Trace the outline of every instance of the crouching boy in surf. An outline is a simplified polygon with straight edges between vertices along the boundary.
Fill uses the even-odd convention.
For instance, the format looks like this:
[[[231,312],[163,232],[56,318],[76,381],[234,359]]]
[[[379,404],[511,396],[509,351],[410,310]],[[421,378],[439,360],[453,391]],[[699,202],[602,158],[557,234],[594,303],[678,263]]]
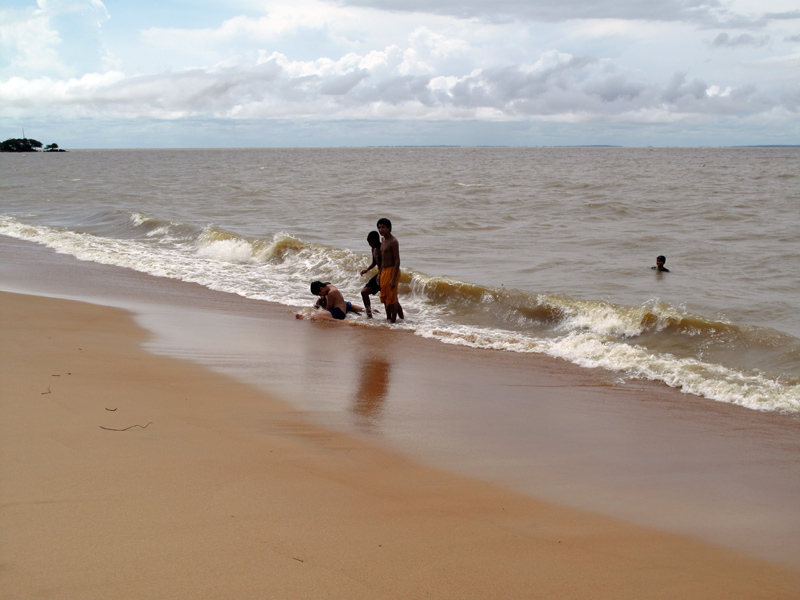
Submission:
[[[390,220],[382,217],[377,223],[377,230],[383,238],[380,248],[381,261],[379,278],[381,302],[385,305],[387,318],[391,323],[395,323],[398,316],[404,320],[402,308],[398,300],[397,289],[400,273],[399,245],[397,239],[391,232],[392,226]]]
[[[314,307],[325,309],[312,314],[309,318],[312,320],[344,320],[347,312],[354,312],[359,313],[363,311],[362,307],[354,305],[345,301],[340,291],[329,282],[324,283],[319,281],[313,281],[310,287],[311,293],[319,297]],[[304,314],[296,313],[296,318],[300,319],[304,318]]]

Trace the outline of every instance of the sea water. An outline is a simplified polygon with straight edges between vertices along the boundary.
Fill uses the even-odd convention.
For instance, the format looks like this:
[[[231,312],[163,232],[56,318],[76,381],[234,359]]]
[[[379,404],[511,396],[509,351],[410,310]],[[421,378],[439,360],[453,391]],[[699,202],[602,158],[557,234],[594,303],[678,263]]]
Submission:
[[[399,241],[402,274],[399,292],[407,320],[396,325],[440,342],[512,352],[542,353],[588,367],[604,369],[618,377],[658,381],[687,393],[687,401],[723,401],[765,411],[800,413],[800,278],[795,267],[800,253],[800,148],[661,149],[657,148],[362,148],[356,149],[109,150],[43,154],[0,154],[0,234],[40,243],[77,258],[196,283],[231,294],[298,307],[314,304],[308,287],[311,280],[333,281],[353,303],[368,277],[358,273],[371,262],[366,237],[381,216],[390,218]],[[658,254],[666,255],[669,274],[651,270]],[[350,317],[365,327],[387,327],[385,320]]]

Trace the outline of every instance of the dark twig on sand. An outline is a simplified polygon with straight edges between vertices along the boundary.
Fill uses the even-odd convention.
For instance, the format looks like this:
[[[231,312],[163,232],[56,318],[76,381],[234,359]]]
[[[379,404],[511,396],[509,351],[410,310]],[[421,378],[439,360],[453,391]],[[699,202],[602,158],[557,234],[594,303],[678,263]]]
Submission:
[[[107,427],[100,426],[100,428],[105,430],[112,431],[126,431],[133,428],[138,427],[144,429],[148,427],[153,422],[149,422],[148,424],[144,426],[136,424],[122,429],[107,428]]]
[[[118,409],[117,408],[109,409],[111,408],[105,408],[106,411],[114,412]]]
[[[50,394],[51,392],[49,385],[46,392],[41,392],[41,395]]]

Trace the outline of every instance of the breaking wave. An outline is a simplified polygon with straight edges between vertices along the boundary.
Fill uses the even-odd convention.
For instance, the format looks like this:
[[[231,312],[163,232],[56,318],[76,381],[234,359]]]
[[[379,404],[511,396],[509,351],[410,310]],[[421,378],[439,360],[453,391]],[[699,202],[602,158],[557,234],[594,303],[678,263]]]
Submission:
[[[444,343],[505,351],[543,353],[589,368],[601,368],[624,377],[659,381],[690,394],[765,411],[800,412],[800,340],[775,330],[704,317],[654,298],[639,306],[615,304],[601,300],[493,287],[404,269],[400,281],[400,298],[408,318],[401,326]],[[58,227],[22,222],[15,217],[0,215],[0,234],[41,244],[83,260],[129,268],[149,274],[197,283],[216,290],[291,306],[310,305],[309,282],[316,279],[335,282],[345,295],[354,299],[369,276],[358,275],[370,260],[365,254],[307,242],[284,232],[268,238],[251,238],[214,226],[176,223],[139,213],[103,211],[83,215]],[[380,327],[383,323],[363,320],[363,326]]]

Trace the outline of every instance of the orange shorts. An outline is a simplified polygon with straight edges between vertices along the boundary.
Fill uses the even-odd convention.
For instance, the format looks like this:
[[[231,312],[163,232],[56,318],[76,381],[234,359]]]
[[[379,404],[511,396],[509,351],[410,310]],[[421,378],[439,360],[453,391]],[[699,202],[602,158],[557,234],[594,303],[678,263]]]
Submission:
[[[398,303],[397,288],[391,289],[390,285],[395,271],[395,267],[388,267],[381,270],[380,277],[380,298],[382,303],[387,306]]]

